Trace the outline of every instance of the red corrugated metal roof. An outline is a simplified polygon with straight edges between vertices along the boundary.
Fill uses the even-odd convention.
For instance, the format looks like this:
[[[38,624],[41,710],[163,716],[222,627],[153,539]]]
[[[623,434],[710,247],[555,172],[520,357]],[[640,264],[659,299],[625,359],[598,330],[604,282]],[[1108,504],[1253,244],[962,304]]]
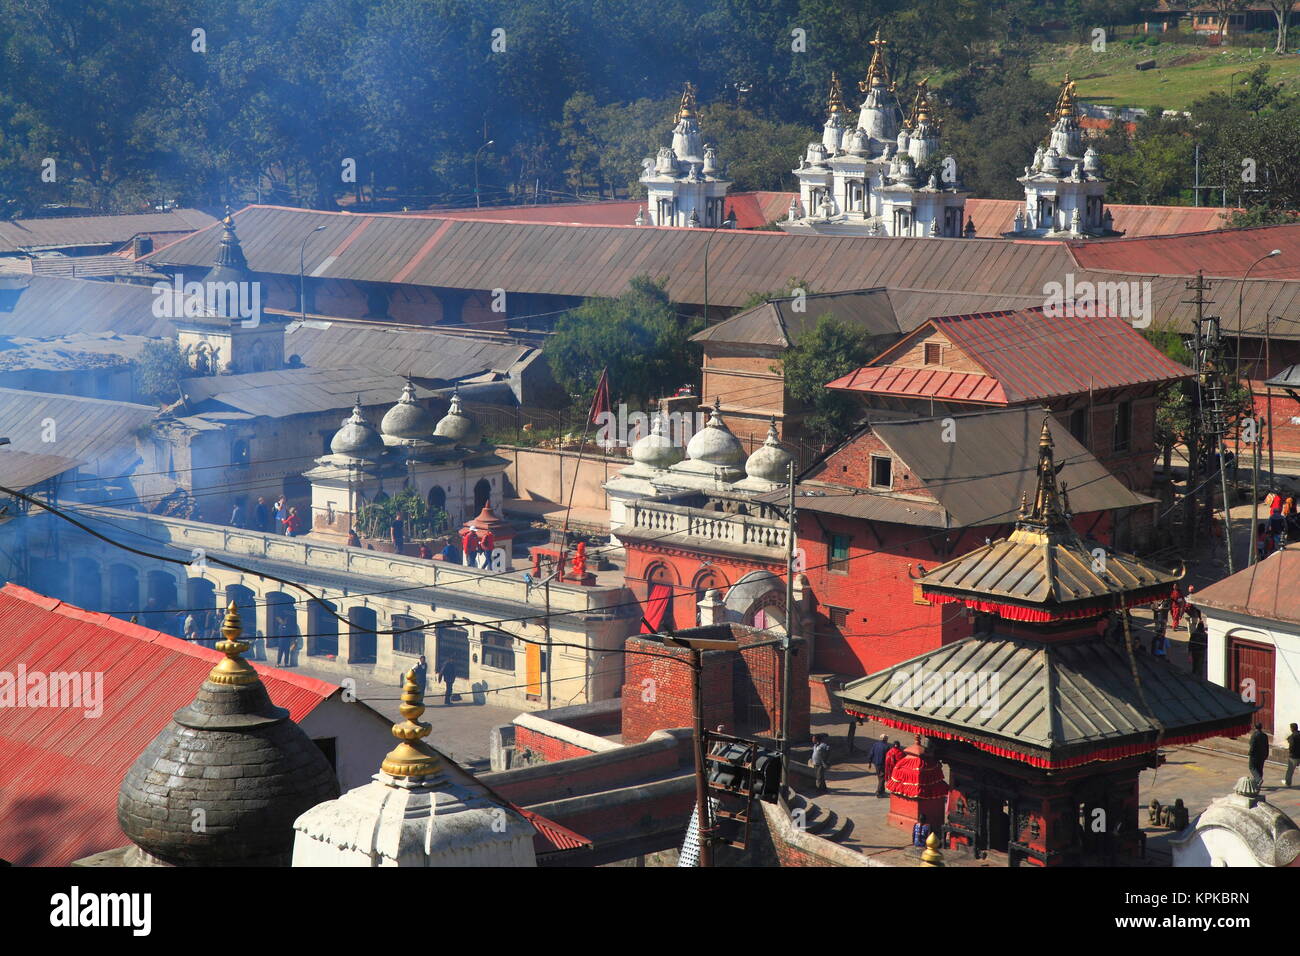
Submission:
[[[535,836],[535,850],[539,855],[552,852],[578,849],[592,844],[591,840],[539,814],[511,803],[510,806],[521,814],[533,825],[537,832]]]
[[[1214,276],[1241,276],[1258,260],[1274,249],[1281,249],[1282,255],[1258,263],[1250,273],[1251,279],[1300,279],[1300,223],[1174,235],[1168,233],[1187,230],[1165,230],[1165,235],[1120,239],[1101,242],[1068,242],[1068,247],[1076,262],[1085,269],[1155,275],[1194,275],[1199,268]],[[1115,213],[1116,228],[1124,227]]]
[[[935,318],[927,321],[864,368],[828,384],[828,388],[905,396],[1006,404],[1016,404],[1062,396],[1180,379],[1192,373],[1149,344],[1126,320],[1110,316],[1089,317],[1049,316],[1040,308]],[[905,367],[892,363],[935,329],[986,374],[965,373],[941,366]]]
[[[86,611],[9,583],[0,590],[0,673],[92,672],[102,674],[102,714],[87,717],[84,708],[0,707],[0,858],[17,865],[63,866],[78,858],[128,843],[115,818],[118,789],[129,767],[177,711],[190,702],[221,653],[103,614]],[[329,683],[255,664],[273,702],[298,722],[339,689]]]
[[[427,213],[448,219],[561,224],[603,225],[633,225],[639,211],[645,211],[645,200],[613,200],[586,202],[507,206],[478,209],[433,210]],[[726,199],[728,212],[734,214],[738,229],[756,229],[785,216],[794,193],[774,192],[730,193]]]

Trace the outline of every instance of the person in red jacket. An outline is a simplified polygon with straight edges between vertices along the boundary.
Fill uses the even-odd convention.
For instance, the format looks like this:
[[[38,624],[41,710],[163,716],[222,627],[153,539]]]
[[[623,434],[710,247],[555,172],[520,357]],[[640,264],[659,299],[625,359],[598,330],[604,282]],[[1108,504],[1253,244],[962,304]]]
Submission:
[[[480,537],[480,544],[482,555],[480,566],[485,569],[491,569],[492,565],[492,553],[495,547],[495,542],[493,534],[490,530],[485,530]]]
[[[462,545],[463,565],[471,567],[476,566],[477,553],[480,545],[476,527],[472,525],[462,534]]]
[[[297,535],[301,522],[297,512],[296,507],[290,507],[288,514],[283,521],[284,529],[285,536],[293,536]]]
[[[1175,584],[1171,592],[1169,600],[1170,604],[1171,629],[1178,630],[1180,626],[1180,621],[1186,610],[1187,602],[1177,585]]]
[[[904,751],[899,741],[895,740],[892,744],[891,748],[886,755],[884,762],[884,774],[886,786],[892,778],[892,772],[895,766],[904,755]]]

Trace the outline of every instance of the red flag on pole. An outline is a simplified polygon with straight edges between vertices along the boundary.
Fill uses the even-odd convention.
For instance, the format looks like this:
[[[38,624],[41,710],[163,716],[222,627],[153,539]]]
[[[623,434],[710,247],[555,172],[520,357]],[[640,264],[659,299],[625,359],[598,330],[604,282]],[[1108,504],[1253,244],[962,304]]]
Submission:
[[[589,414],[589,424],[604,424],[599,418],[600,415],[610,411],[610,401],[609,386],[607,374],[607,367],[602,372],[594,394]]]

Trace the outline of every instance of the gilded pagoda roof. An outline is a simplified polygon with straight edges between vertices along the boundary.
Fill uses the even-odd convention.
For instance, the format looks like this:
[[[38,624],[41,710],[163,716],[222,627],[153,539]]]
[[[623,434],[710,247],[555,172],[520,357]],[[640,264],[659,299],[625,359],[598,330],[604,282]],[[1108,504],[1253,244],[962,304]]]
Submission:
[[[1216,735],[1234,736],[1248,730],[1255,707],[1233,692],[1177,670],[1162,660],[1138,653],[1132,660],[1123,643],[1093,638],[1045,643],[996,635],[980,635],[959,641],[848,684],[839,694],[846,712],[937,739],[959,739],[989,752],[1048,769],[1060,769],[1097,760],[1115,759]]]

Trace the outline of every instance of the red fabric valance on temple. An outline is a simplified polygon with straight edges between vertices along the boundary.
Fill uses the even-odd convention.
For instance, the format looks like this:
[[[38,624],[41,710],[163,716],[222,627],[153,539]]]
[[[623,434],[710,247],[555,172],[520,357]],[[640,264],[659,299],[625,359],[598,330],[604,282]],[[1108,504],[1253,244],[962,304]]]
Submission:
[[[669,607],[672,595],[672,590],[668,585],[656,584],[651,587],[649,596],[645,604],[640,633],[647,634],[657,633],[661,629]]]

